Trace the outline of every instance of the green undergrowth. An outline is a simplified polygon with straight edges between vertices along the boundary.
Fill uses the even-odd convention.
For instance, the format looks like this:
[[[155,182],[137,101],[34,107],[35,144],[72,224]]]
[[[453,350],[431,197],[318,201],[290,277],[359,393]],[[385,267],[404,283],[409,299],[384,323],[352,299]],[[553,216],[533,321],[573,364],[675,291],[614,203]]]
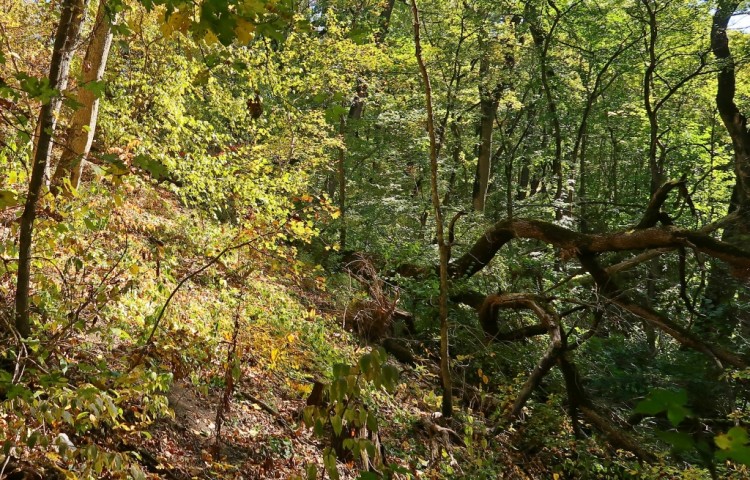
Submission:
[[[179,205],[170,193],[132,179],[117,189],[100,184],[80,198],[56,202],[46,199],[49,215],[40,217],[37,228],[32,305],[36,334],[27,341],[4,337],[0,357],[0,458],[9,458],[9,468],[33,465],[50,478],[144,478],[149,475],[136,446],[150,438],[153,423],[171,416],[166,394],[178,381],[206,397],[226,389],[229,370],[236,394],[247,375],[278,378],[276,394],[302,399],[309,391],[313,379],[330,375],[333,364],[352,360],[355,346],[346,333],[316,307],[314,290],[324,285],[315,266],[300,263],[291,244],[279,232],[279,224],[226,225]],[[5,312],[11,312],[15,265],[4,261],[0,287]],[[15,226],[3,236],[2,252],[4,259],[15,256]],[[214,264],[197,274],[226,247],[247,242],[246,246],[225,252]],[[13,321],[6,314],[1,321]]]

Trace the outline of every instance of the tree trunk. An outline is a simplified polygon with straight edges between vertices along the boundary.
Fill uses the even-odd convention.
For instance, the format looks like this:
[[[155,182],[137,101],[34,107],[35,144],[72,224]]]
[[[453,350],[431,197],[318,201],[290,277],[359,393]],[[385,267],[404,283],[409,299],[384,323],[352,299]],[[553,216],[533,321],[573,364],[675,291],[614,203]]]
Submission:
[[[736,182],[729,208],[730,213],[734,211],[738,212],[738,219],[725,228],[722,239],[726,243],[740,246],[745,245],[750,234],[750,149],[750,133],[747,128],[746,118],[739,110],[734,100],[736,86],[735,71],[735,62],[731,54],[726,30],[731,17],[739,6],[739,1],[720,1],[714,16],[711,34],[711,48],[721,67],[718,77],[716,101],[718,112],[732,140],[734,152],[734,166]],[[702,306],[706,319],[696,325],[698,329],[716,339],[727,338],[735,328],[739,319],[735,310],[731,306],[739,287],[737,279],[731,277],[727,268],[717,262],[713,262],[711,273]]]
[[[94,82],[100,82],[103,77],[112,40],[111,20],[107,10],[107,0],[100,0],[98,11],[88,47],[84,59],[82,69],[82,82],[78,89],[76,100],[80,105],[74,114],[67,130],[66,141],[59,163],[52,178],[51,187],[53,193],[58,193],[61,187],[65,191],[69,190],[64,182],[64,178],[70,178],[70,188],[77,189],[79,185],[84,163],[91,147],[96,127],[99,107],[99,97],[87,87]]]
[[[563,216],[563,209],[559,204],[563,196],[562,145],[562,131],[556,103],[548,77],[555,72],[548,66],[548,53],[553,33],[560,19],[559,11],[553,19],[548,33],[541,29],[541,19],[539,14],[535,9],[532,2],[527,2],[525,16],[530,19],[529,28],[534,44],[539,56],[540,78],[547,105],[548,112],[552,125],[555,144],[555,151],[552,163],[552,173],[555,178],[556,185],[554,194],[556,217],[559,221]]]
[[[31,334],[29,303],[33,226],[36,215],[36,206],[41,194],[53,142],[56,119],[63,97],[59,93],[41,107],[38,124],[39,134],[34,154],[28,192],[23,212],[20,221],[19,246],[19,257],[15,303],[15,324],[20,336],[25,337]],[[61,17],[56,32],[49,73],[49,87],[62,92],[68,80],[70,64],[83,22],[88,0],[63,0],[61,8]]]
[[[439,249],[440,277],[439,313],[441,330],[440,353],[441,379],[443,392],[442,407],[442,413],[444,417],[451,417],[453,408],[452,395],[452,381],[450,367],[448,328],[448,265],[451,246],[446,243],[444,235],[443,218],[438,189],[438,145],[432,103],[432,91],[429,76],[422,55],[420,39],[419,16],[416,0],[411,0],[415,46],[415,54],[423,80],[425,91],[425,99],[427,114],[427,127],[430,144],[431,196],[435,214],[437,243]]]
[[[480,114],[478,156],[478,160],[474,185],[472,202],[474,210],[480,212],[484,211],[486,195],[487,195],[491,170],[492,140],[495,117],[498,106],[498,102],[495,97],[494,92],[489,91],[486,85],[480,85]],[[483,77],[489,69],[489,60],[483,57],[480,64],[480,77]]]
[[[346,181],[345,158],[345,150],[343,146],[338,148],[337,171],[339,198],[340,223],[339,236],[340,249],[343,251],[346,247]],[[341,137],[341,142],[345,143],[346,127],[346,117],[342,115],[340,119],[340,124],[339,133]]]
[[[375,40],[377,45],[381,45],[384,41],[387,35],[388,31],[390,27],[390,22],[394,5],[395,5],[395,0],[387,0],[380,14],[379,21],[379,29],[375,36]]]

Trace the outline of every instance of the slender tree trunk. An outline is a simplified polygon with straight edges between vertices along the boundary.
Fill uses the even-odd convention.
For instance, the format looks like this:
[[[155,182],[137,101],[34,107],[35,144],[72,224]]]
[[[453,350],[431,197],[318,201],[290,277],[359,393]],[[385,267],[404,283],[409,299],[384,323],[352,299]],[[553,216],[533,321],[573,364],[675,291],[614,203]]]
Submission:
[[[548,53],[553,33],[560,19],[559,11],[553,19],[549,32],[544,32],[541,27],[541,21],[539,13],[534,8],[532,2],[526,3],[527,15],[531,20],[529,26],[531,35],[539,55],[540,77],[550,119],[552,123],[555,146],[555,151],[552,163],[552,171],[556,184],[554,197],[556,217],[559,221],[563,216],[563,207],[558,204],[562,201],[563,193],[562,143],[562,131],[556,103],[554,98],[549,79],[550,74],[555,74],[548,64]]]
[[[339,238],[340,247],[342,251],[345,249],[346,243],[346,181],[345,158],[345,151],[344,147],[339,147],[337,165],[337,172],[339,196],[338,198],[339,202],[340,219]],[[341,115],[339,132],[341,139],[341,143],[345,142],[346,128],[346,117]]]
[[[31,334],[29,303],[33,225],[35,220],[37,203],[41,195],[52,146],[56,124],[56,115],[59,111],[62,98],[59,93],[42,106],[39,117],[38,130],[39,134],[34,155],[29,187],[24,209],[20,221],[19,246],[19,259],[15,300],[15,325],[20,335],[25,338]],[[49,82],[50,88],[60,91],[67,85],[70,64],[83,22],[88,0],[63,0],[61,7],[61,17],[56,32],[49,73]]]
[[[419,14],[416,0],[411,0],[415,46],[415,54],[424,84],[427,115],[427,127],[430,143],[430,164],[431,194],[436,223],[436,234],[439,251],[440,271],[440,287],[439,310],[441,336],[440,351],[441,378],[443,391],[442,408],[443,417],[451,417],[453,408],[452,395],[452,382],[450,370],[449,344],[448,333],[448,264],[451,246],[445,242],[443,218],[438,189],[438,145],[433,113],[432,92],[430,78],[422,56],[420,37]]]
[[[643,79],[643,97],[645,110],[649,121],[649,146],[648,157],[650,177],[650,194],[653,195],[664,182],[663,165],[661,167],[657,160],[658,138],[659,134],[658,111],[652,103],[652,98],[653,80],[657,64],[656,45],[658,37],[657,21],[656,16],[656,6],[652,5],[649,0],[641,0],[644,6],[648,15],[646,20],[648,29],[646,34],[647,38],[647,51],[649,60]]]
[[[581,141],[579,156],[579,187],[578,198],[580,205],[580,222],[579,226],[582,233],[586,233],[589,231],[588,216],[589,215],[586,202],[587,198],[586,182],[588,173],[587,170],[586,153],[588,137],[587,133],[584,131]]]
[[[486,79],[482,78],[483,84],[480,85],[480,113],[478,159],[472,202],[474,210],[480,212],[484,211],[486,197],[488,190],[491,171],[492,142],[494,121],[498,106],[498,102],[495,97],[494,92],[491,92],[484,83]],[[480,77],[484,77],[489,69],[489,59],[483,57],[480,62]]]
[[[453,165],[447,188],[443,198],[443,205],[446,206],[452,202],[452,196],[455,186],[457,178],[457,171],[460,167],[461,163],[461,155],[462,151],[461,132],[456,122],[452,122],[450,128],[454,138],[455,143],[454,144],[452,150]]]
[[[84,163],[90,151],[97,123],[99,104],[99,97],[92,91],[86,87],[94,82],[102,81],[112,41],[111,21],[107,11],[107,0],[100,0],[98,11],[88,47],[84,59],[82,69],[82,82],[79,86],[76,99],[80,106],[73,116],[67,131],[66,142],[58,165],[52,178],[51,187],[53,193],[57,193],[61,188],[68,190],[63,179],[70,178],[70,186],[74,189],[78,189]]]
[[[344,147],[340,147],[338,151],[337,170],[339,200],[340,220],[341,224],[339,232],[340,236],[340,246],[342,250],[345,249],[346,243],[346,170],[345,166],[346,152]],[[367,84],[361,79],[357,80],[356,94],[351,103],[349,111],[347,116],[342,115],[340,119],[339,134],[343,145],[346,141],[347,125],[347,120],[360,120],[364,112],[365,101],[367,96]]]

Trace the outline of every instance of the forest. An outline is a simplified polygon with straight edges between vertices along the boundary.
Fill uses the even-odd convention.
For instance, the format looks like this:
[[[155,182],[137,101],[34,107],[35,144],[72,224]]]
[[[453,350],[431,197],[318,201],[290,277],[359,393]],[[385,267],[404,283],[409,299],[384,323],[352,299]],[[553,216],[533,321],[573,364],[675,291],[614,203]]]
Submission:
[[[750,479],[750,128],[750,2],[726,0],[0,0],[0,480],[74,479]]]

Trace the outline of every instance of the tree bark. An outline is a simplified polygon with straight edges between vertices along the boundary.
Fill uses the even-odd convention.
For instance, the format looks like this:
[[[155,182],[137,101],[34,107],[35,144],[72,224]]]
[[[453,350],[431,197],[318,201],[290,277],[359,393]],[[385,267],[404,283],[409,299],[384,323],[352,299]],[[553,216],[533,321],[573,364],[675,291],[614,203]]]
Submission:
[[[85,86],[102,80],[105,70],[113,36],[111,26],[111,21],[107,9],[108,0],[100,0],[95,23],[84,59],[82,69],[82,82],[78,89],[76,100],[80,105],[74,114],[67,130],[66,143],[59,162],[51,181],[51,190],[55,193],[59,192],[61,188],[65,191],[69,190],[64,181],[65,177],[70,179],[70,188],[77,189],[79,185],[84,163],[90,151],[97,123],[99,104],[99,97]]]
[[[711,49],[721,68],[718,75],[716,103],[719,114],[725,127],[731,138],[734,151],[734,168],[736,181],[729,207],[729,213],[736,212],[737,220],[725,228],[722,238],[724,242],[734,245],[746,245],[750,234],[750,134],[747,127],[747,119],[739,110],[734,100],[736,87],[735,62],[730,50],[727,29],[729,21],[741,2],[730,0],[724,0],[719,2],[713,18],[711,33]],[[713,262],[712,268],[702,306],[705,317],[695,325],[699,330],[718,339],[728,338],[736,326],[739,319],[735,310],[731,306],[740,286],[736,280],[732,278],[726,266]]]
[[[88,0],[63,0],[61,7],[61,17],[56,32],[49,73],[49,86],[59,92],[48,102],[41,107],[38,124],[39,134],[34,155],[27,197],[20,221],[19,246],[19,257],[15,303],[15,326],[21,336],[26,338],[31,333],[29,305],[33,227],[36,216],[36,206],[41,195],[45,176],[53,143],[57,113],[63,100],[60,94],[68,82],[70,64],[78,37],[83,23]]]

